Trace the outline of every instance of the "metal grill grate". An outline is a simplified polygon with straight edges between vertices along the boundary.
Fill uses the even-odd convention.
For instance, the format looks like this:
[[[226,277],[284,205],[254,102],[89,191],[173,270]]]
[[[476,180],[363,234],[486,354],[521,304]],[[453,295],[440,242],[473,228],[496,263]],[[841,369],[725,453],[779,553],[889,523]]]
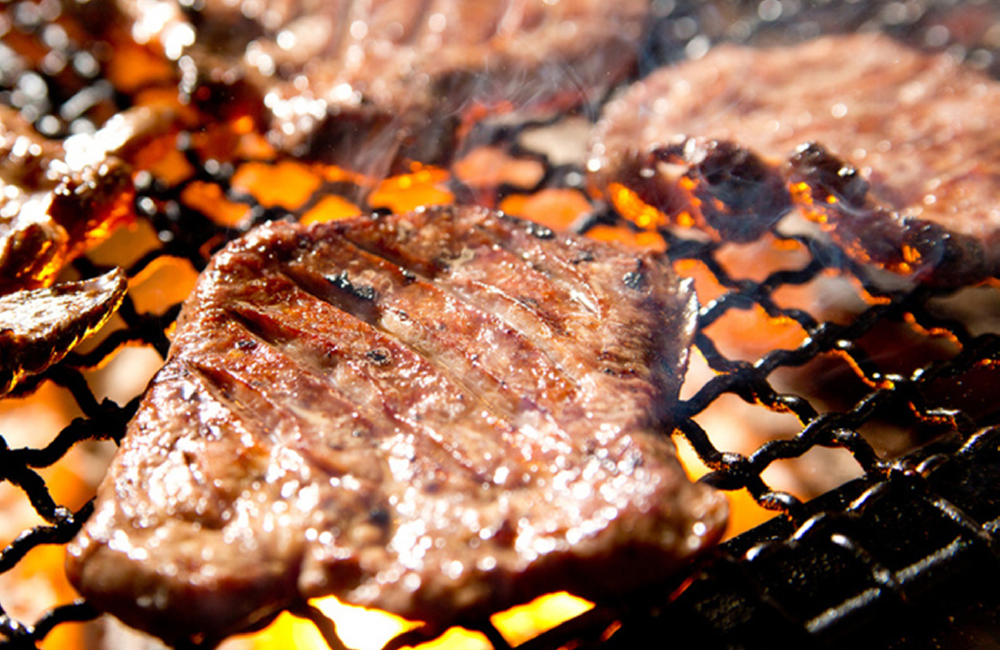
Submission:
[[[993,429],[998,413],[989,396],[992,367],[1000,361],[1000,336],[974,333],[964,322],[939,316],[934,302],[948,294],[927,288],[887,290],[870,269],[858,266],[823,238],[802,234],[776,237],[808,251],[808,261],[797,269],[777,271],[758,281],[737,277],[727,269],[721,244],[665,230],[669,256],[679,264],[692,260],[705,269],[722,292],[701,308],[696,348],[715,376],[678,405],[678,429],[711,472],[702,479],[728,492],[746,489],[759,504],[780,516],[727,543],[672,584],[628,602],[601,606],[521,646],[533,650],[560,647],[629,647],[669,633],[699,638],[706,647],[775,647],[776,642],[831,647],[849,642],[874,647],[908,647],[915,636],[948,639],[926,618],[933,604],[962,594],[961,619],[994,630],[1000,628],[997,597],[986,586],[1000,573],[1000,493],[1000,433]],[[86,354],[74,353],[21,388],[25,394],[48,380],[68,390],[83,414],[43,448],[11,449],[0,436],[0,479],[20,488],[46,524],[27,530],[0,553],[0,574],[10,571],[34,548],[67,543],[90,513],[89,505],[73,513],[55,502],[38,470],[59,464],[72,447],[86,440],[120,440],[138,402],[99,401],[84,375],[129,343],[148,345],[165,357],[169,343],[165,333],[179,312],[179,303],[160,313],[140,312],[127,296],[119,314],[124,324]],[[341,182],[326,182],[296,211],[265,206],[232,188],[233,173],[246,159],[218,160],[207,156],[183,133],[176,146],[193,171],[177,185],[143,175],[135,210],[158,233],[160,245],[130,265],[126,274],[134,279],[163,258],[181,258],[200,271],[213,251],[259,222],[300,217],[325,194],[350,194]],[[57,123],[47,119],[99,82],[84,46],[66,50],[80,58],[72,86],[25,63],[21,75],[3,79],[2,101],[11,104],[20,79],[29,72],[46,82],[45,101],[29,102],[36,126],[54,136],[67,134],[74,119],[127,105],[125,98],[99,90],[91,91],[96,101],[74,116],[69,110]],[[809,503],[768,484],[763,475],[772,466],[820,447],[846,449],[865,475]],[[795,416],[800,426],[795,436],[765,441],[749,455],[720,448],[719,435],[698,418],[727,396],[734,396],[757,410]],[[726,355],[710,328],[734,312],[758,308],[771,319],[799,324],[806,336],[796,348],[773,350],[750,362]],[[775,295],[784,288],[805,286],[831,273],[853,279],[870,304],[845,322],[823,321],[823,314],[783,307]],[[858,386],[837,404],[808,391],[788,392],[774,380],[780,372],[832,358],[845,360]],[[33,648],[58,626],[99,616],[89,604],[81,601],[54,608],[36,621],[16,621],[0,608],[0,647]],[[925,343],[946,338],[957,353],[911,359],[913,368],[902,373],[866,348],[866,338],[884,326]],[[222,225],[185,201],[184,190],[196,182],[216,186],[227,200],[248,205],[250,217],[237,228]],[[547,165],[544,177],[534,188],[500,187],[497,197],[563,187],[592,200],[580,186],[582,168]],[[902,423],[916,449],[900,459],[887,459],[867,432],[888,422]],[[13,11],[8,29],[43,40],[44,18]],[[578,226],[584,232],[596,226],[630,227],[598,203]],[[452,177],[447,187],[460,203],[482,194]],[[92,276],[101,269],[86,257],[75,264],[81,275]],[[498,648],[506,645],[495,631],[486,630]]]
[[[991,478],[997,476],[998,434],[980,431],[996,417],[943,406],[933,399],[932,384],[941,380],[959,380],[1000,359],[1000,337],[992,334],[973,336],[961,322],[939,320],[926,306],[937,294],[925,289],[892,293],[880,290],[865,272],[823,242],[803,235],[794,238],[812,252],[812,260],[800,270],[775,272],[760,282],[733,279],[718,260],[719,245],[664,233],[674,260],[699,260],[726,291],[701,309],[696,347],[717,375],[679,406],[679,429],[712,472],[703,479],[725,490],[747,489],[760,504],[784,516],[724,546],[717,559],[702,568],[676,602],[657,617],[633,603],[622,609],[603,609],[530,642],[530,648],[555,647],[568,639],[581,641],[612,624],[622,626],[608,643],[623,644],[657,626],[716,626],[722,638],[772,638],[778,629],[796,629],[798,636],[839,634],[843,627],[914,600],[912,593],[934,592],[961,566],[996,569],[997,502]],[[84,414],[43,449],[0,449],[3,478],[23,489],[47,525],[27,531],[0,554],[0,571],[7,571],[38,544],[66,544],[90,512],[88,506],[73,514],[55,504],[37,470],[58,463],[68,449],[85,438],[120,439],[137,403],[98,402],[82,374],[129,342],[143,342],[165,355],[168,343],[164,332],[180,310],[177,304],[161,315],[139,314],[127,298],[120,313],[126,324],[86,355],[74,354],[33,381],[52,381],[69,389]],[[163,245],[132,265],[127,274],[134,278],[163,256],[181,257],[202,269],[210,252],[241,232],[221,226],[182,201],[183,189],[194,180],[218,184],[225,194],[251,204],[254,222],[294,216],[281,209],[264,209],[247,196],[236,197],[228,185],[233,166],[207,165],[181,135],[179,145],[197,171],[183,183],[169,188],[154,180],[140,190],[135,204],[160,234]],[[763,409],[796,415],[803,428],[794,438],[768,441],[747,456],[719,449],[695,418],[727,393]],[[769,486],[761,476],[772,463],[802,455],[817,446],[848,449],[866,476],[813,505]],[[794,319],[808,334],[797,349],[772,351],[752,363],[726,358],[706,329],[730,311],[757,305],[771,317]],[[846,356],[870,390],[848,409],[820,412],[806,397],[780,393],[769,381],[776,369],[801,366],[829,353]],[[930,362],[906,375],[887,373],[858,343],[867,333],[884,321],[904,323],[907,314],[922,337],[946,328],[961,350],[952,358]],[[879,301],[846,324],[819,322],[807,312],[778,307],[772,295],[783,286],[808,284],[830,268],[855,277]],[[901,402],[909,406],[917,422],[948,433],[948,444],[926,460],[885,461],[858,430],[887,411],[897,411]],[[0,627],[10,647],[32,647],[57,625],[97,616],[85,602],[59,607],[31,624],[2,616]],[[615,218],[597,212],[581,229]],[[99,271],[85,259],[76,264],[85,276]]]

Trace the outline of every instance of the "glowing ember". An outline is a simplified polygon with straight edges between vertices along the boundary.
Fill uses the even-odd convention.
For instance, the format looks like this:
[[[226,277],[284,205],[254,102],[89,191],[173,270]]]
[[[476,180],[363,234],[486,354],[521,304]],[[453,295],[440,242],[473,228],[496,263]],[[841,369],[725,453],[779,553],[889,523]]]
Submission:
[[[358,216],[362,213],[360,208],[353,203],[345,199],[335,195],[328,195],[320,199],[316,206],[311,209],[302,217],[301,222],[305,224],[310,224],[343,219]]]
[[[255,162],[246,163],[237,170],[232,179],[232,189],[249,194],[265,207],[279,206],[293,211],[305,204],[319,188],[322,181],[311,168],[303,164],[283,159],[275,165]]]
[[[570,189],[553,188],[543,190],[531,195],[514,194],[501,201],[500,208],[506,213],[528,219],[557,230],[566,231],[583,216],[591,212],[593,208],[590,203],[580,192]]]
[[[666,225],[666,218],[661,212],[641,199],[636,192],[618,183],[612,183],[609,187],[609,197],[619,214],[636,224],[640,229],[648,229],[658,226]]]
[[[339,636],[346,646],[355,650],[378,650],[394,637],[419,625],[377,610],[370,610],[344,604],[332,597],[313,600],[312,603],[334,622]],[[249,648],[256,650],[272,650],[276,648],[295,648],[299,650],[329,650],[329,646],[311,622],[285,613],[280,616],[266,629],[247,638]]]
[[[662,252],[666,251],[666,244],[662,236],[654,231],[635,231],[626,227],[616,227],[597,225],[587,231],[587,236],[600,241],[614,241],[637,250],[644,250]]]
[[[347,605],[332,597],[310,601],[335,624],[338,634],[345,645],[353,650],[378,650],[398,635],[420,627],[421,623],[408,621],[381,611]],[[530,603],[493,615],[490,619],[511,646],[517,646],[591,609],[593,604],[563,592],[542,596]],[[284,613],[263,631],[245,637],[246,646],[255,650],[272,650],[279,647],[293,647],[299,650],[330,650],[312,622]],[[487,650],[491,647],[484,634],[459,628],[452,628],[435,640],[417,646],[418,650]]]
[[[229,201],[225,198],[221,189],[218,185],[199,181],[192,181],[186,185],[181,194],[181,199],[185,204],[202,212],[216,223],[223,226],[236,227],[243,225],[250,216],[250,208],[246,205]]]
[[[534,187],[544,178],[545,169],[543,164],[536,160],[516,159],[497,147],[481,147],[474,150],[453,165],[455,175],[464,182],[473,187],[486,189],[497,188],[503,184],[526,189]]]
[[[414,163],[411,173],[389,178],[381,182],[368,198],[368,202],[372,207],[385,208],[395,213],[407,212],[421,206],[450,204],[454,202],[454,195],[444,186],[451,175],[445,170],[433,167],[424,167]]]
[[[493,615],[490,620],[513,647],[519,645],[554,627],[591,609],[593,604],[564,592],[560,592],[540,597],[528,604]]]
[[[160,256],[129,281],[129,293],[138,313],[152,313],[161,315],[172,306],[185,299],[192,289],[197,278],[197,273],[189,261],[171,256]]]

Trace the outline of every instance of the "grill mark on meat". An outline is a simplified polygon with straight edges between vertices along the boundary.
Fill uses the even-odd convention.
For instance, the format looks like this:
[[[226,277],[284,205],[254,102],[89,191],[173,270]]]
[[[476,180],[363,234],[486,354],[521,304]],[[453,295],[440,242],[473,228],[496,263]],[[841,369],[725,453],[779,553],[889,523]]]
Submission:
[[[250,333],[271,346],[267,360],[238,374],[220,365],[209,368],[200,363],[197,367],[204,376],[225,375],[256,395],[275,416],[273,422],[300,421],[303,412],[287,407],[285,400],[303,401],[301,384],[281,401],[268,397],[262,390],[276,392],[273,384],[263,386],[247,377],[262,376],[268,366],[285,368],[306,386],[322,386],[329,394],[313,397],[313,401],[340,408],[345,414],[354,409],[366,414],[368,422],[357,426],[370,430],[405,428],[408,433],[426,436],[438,444],[444,454],[435,458],[438,463],[453,462],[473,476],[477,483],[492,483],[501,458],[515,458],[520,453],[510,440],[511,424],[518,417],[515,404],[503,407],[480,396],[457,374],[435,359],[432,352],[418,349],[374,323],[360,320],[357,330],[344,321],[358,318],[349,307],[309,291],[310,282],[303,282],[290,275],[282,275],[289,286],[274,287],[274,291],[291,292],[298,290],[331,307],[315,314],[317,321],[334,323],[340,337],[337,347],[370,348],[374,345],[390,351],[398,369],[401,361],[424,367],[425,374],[438,374],[436,389],[452,385],[451,403],[478,404],[495,414],[495,418],[477,417],[480,410],[468,407],[445,413],[421,413],[418,420],[405,413],[411,405],[400,403],[392,396],[404,392],[396,387],[401,381],[398,372],[388,370],[377,373],[369,372],[370,364],[356,362],[357,356],[344,351],[337,355],[337,365],[348,368],[370,388],[374,386],[382,400],[372,400],[370,395],[351,395],[346,392],[343,377],[335,385],[322,379],[323,372],[332,368],[318,368],[311,358],[333,359],[327,354],[312,354],[301,344],[297,353],[289,346],[304,339],[315,339],[327,346],[336,341],[310,326],[315,320],[298,319],[299,312],[283,311],[277,314],[245,305],[235,305],[226,311]],[[452,444],[419,420],[446,417],[454,426],[481,436],[484,430],[494,430],[496,437],[491,439],[506,444],[488,449],[492,462],[481,454],[473,459],[459,452],[460,445]],[[326,470],[343,474],[356,464],[320,453],[330,442],[322,439],[318,446],[305,439],[293,443],[294,448]],[[354,341],[343,342],[344,333],[363,332],[374,341],[354,345]],[[494,377],[507,393],[514,393],[514,387]],[[370,481],[380,480],[378,475],[368,475]],[[432,390],[436,386],[424,385],[423,390]],[[431,293],[435,289],[428,285],[423,289]],[[226,385],[225,381],[215,381],[215,385]],[[232,401],[233,394],[222,395]],[[384,413],[391,421],[382,421]]]
[[[418,283],[421,288],[432,287],[431,292],[443,295],[447,294],[452,302],[474,311],[495,324],[493,329],[499,337],[515,337],[519,345],[532,350],[539,358],[524,361],[529,364],[542,363],[566,383],[571,385],[563,389],[565,398],[579,382],[579,377],[554,359],[549,341],[552,333],[565,333],[560,325],[561,319],[546,315],[534,299],[513,296],[501,287],[477,280],[460,281],[453,271],[439,270],[435,277],[436,285],[418,279],[408,281]],[[550,330],[542,332],[539,327],[526,324],[523,318],[513,318],[509,311],[498,309],[496,304],[484,299],[484,292],[497,297],[506,304],[528,313]],[[475,256],[461,254],[453,260],[455,266],[484,266],[490,271],[490,262],[482,251]],[[528,283],[535,270],[524,267],[523,263],[518,265],[524,282]],[[390,254],[383,251],[382,258],[393,264],[406,264],[406,259],[383,257]],[[511,370],[507,363],[498,368],[495,374],[509,375]],[[359,241],[352,244],[367,252],[363,242]],[[494,267],[492,277],[496,280],[498,276]],[[509,263],[509,259],[504,261],[495,263]]]
[[[440,285],[481,310],[495,314],[523,335],[532,338],[559,370],[578,383],[584,370],[568,362],[568,354],[557,347],[551,334],[570,334],[587,339],[588,327],[575,328],[567,333],[566,324],[570,319],[551,315],[544,305],[558,304],[562,307],[578,307],[569,311],[574,317],[593,316],[591,326],[603,317],[600,304],[589,284],[583,281],[579,265],[545,254],[545,240],[510,229],[495,231],[477,223],[470,223],[467,231],[463,222],[455,231],[437,231],[418,242],[409,240],[395,241],[380,235],[377,223],[369,229],[356,229],[348,235],[355,244],[367,250],[377,250],[395,264],[414,267],[418,272],[431,275]],[[478,255],[473,258],[464,253],[473,242],[480,247]],[[436,260],[436,264],[430,268],[416,260]],[[547,269],[541,262],[550,260],[558,261]],[[509,278],[502,270],[513,269]],[[454,242],[464,236],[468,241]],[[572,338],[565,341],[573,348]],[[483,250],[491,245],[495,250]],[[450,259],[451,264],[440,261]]]
[[[429,355],[427,350],[413,345],[380,325],[380,314],[376,315],[373,310],[366,315],[351,309],[352,305],[334,299],[330,293],[312,289],[317,284],[290,274],[287,278],[306,294],[314,297],[317,301],[334,309],[336,314],[324,313],[328,318],[336,318],[343,313],[357,320],[358,328],[367,326],[372,336],[372,345],[366,355],[370,354],[372,350],[388,349],[397,353],[393,356],[397,360],[405,355],[408,361],[417,360],[447,381],[463,389],[466,394],[473,394],[459,376]],[[478,397],[474,397],[483,407],[499,416],[503,415],[509,418],[513,410],[500,408],[499,404],[492,404]]]
[[[497,440],[506,440],[514,412],[499,413],[497,407],[482,399],[452,371],[388,333],[362,321],[302,287],[289,277],[290,286],[285,291],[300,289],[304,295],[314,297],[320,304],[310,305],[306,311],[315,318],[300,318],[300,312],[284,310],[272,315],[265,309],[241,310],[234,312],[240,322],[267,341],[279,341],[271,352],[281,356],[270,361],[274,366],[292,364],[295,376],[321,383],[349,413],[352,407],[364,413],[368,421],[364,428],[372,430],[405,428],[411,434],[422,434],[435,441],[450,458],[482,481],[490,480],[491,464],[482,457],[467,457],[420,420],[438,417],[450,419],[456,427],[463,426],[469,431],[494,430]],[[417,417],[405,414],[415,406],[398,401],[409,385],[415,394],[420,394],[415,385],[419,379],[423,390],[445,391],[449,395],[448,403],[467,405],[460,410],[418,413]],[[357,361],[366,355],[359,350],[388,349],[394,360],[394,367],[371,373],[371,364]],[[370,395],[351,393],[347,390],[352,384],[341,372],[336,383],[323,378],[324,371],[331,376],[335,369],[345,369],[362,381],[363,388],[375,388],[382,400],[372,400]],[[283,343],[304,340],[317,342],[320,350],[310,349],[303,343],[296,352]],[[337,330],[335,334],[315,329],[313,325],[319,319],[329,323]],[[265,362],[245,371],[248,376],[259,376],[268,370]],[[494,418],[478,417],[479,411],[470,405],[477,403],[496,414]],[[330,367],[320,368],[309,360],[318,358],[330,361]],[[497,449],[497,459],[513,450]],[[417,376],[417,380],[403,379],[401,375]],[[406,373],[399,372],[402,366],[407,366]],[[280,403],[272,407],[280,411]]]
[[[392,292],[381,296],[383,303],[399,296],[423,293],[439,298],[455,309],[466,310],[498,336],[513,336],[519,348],[536,353],[539,358],[525,362],[533,364],[540,362],[550,366],[552,371],[562,375],[565,382],[576,385],[578,377],[566,374],[566,370],[554,362],[546,353],[546,338],[531,338],[491,308],[478,303],[476,292],[456,291],[459,285],[454,280],[453,266],[480,264],[489,269],[491,261],[487,260],[482,252],[472,256],[467,247],[449,264],[434,269],[432,277],[425,279],[416,274],[427,269],[411,269],[405,266],[413,261],[378,247],[360,237],[351,237],[349,233],[340,233],[343,248],[352,252],[339,258],[348,263],[364,260],[369,262],[385,273],[380,277],[392,279]],[[530,311],[548,324],[559,323],[560,319],[544,313],[538,305],[532,306],[524,300],[515,298],[499,291],[508,300]],[[535,269],[525,268],[522,260],[518,265],[525,276],[534,276]],[[403,305],[395,309],[411,316],[418,312]],[[568,296],[546,295],[547,300],[566,300]],[[510,374],[511,369],[506,365],[499,369],[500,374]],[[573,387],[568,386],[563,389],[568,393]],[[479,282],[479,286],[486,287],[485,283]],[[488,288],[496,293],[495,286]]]
[[[489,311],[472,304],[434,284],[419,279],[411,280],[399,272],[397,265],[355,247],[348,240],[331,239],[300,262],[282,267],[301,286],[349,313],[353,313],[367,323],[408,346],[441,372],[455,379],[456,383],[467,387],[468,383],[457,379],[458,372],[449,368],[456,367],[478,384],[484,379],[492,384],[492,390],[479,387],[478,394],[491,410],[512,422],[528,402],[531,408],[547,413],[557,410],[560,403],[572,399],[576,387],[548,358],[536,340],[530,340]],[[324,271],[314,260],[340,268],[351,265],[354,276],[361,277],[374,269],[380,285],[378,299],[372,302],[354,299],[339,292],[328,294],[322,291]],[[504,356],[496,357],[498,351],[510,352]]]
[[[387,424],[373,409],[358,408],[342,392],[337,390],[294,357],[277,348],[257,351],[262,358],[246,366],[233,368],[232,360],[197,361],[188,364],[205,382],[213,396],[223,395],[228,403],[236,405],[233,414],[257,423],[256,436],[266,435],[273,445],[290,449],[328,475],[335,477],[349,475],[371,486],[383,480],[388,471],[383,463],[374,462],[369,452],[374,443],[367,436],[355,434],[380,430],[378,426]],[[297,383],[294,391],[285,390],[282,385],[266,384],[252,380],[270,367],[301,373],[296,375]],[[324,407],[321,414],[307,405],[310,399],[320,399]],[[262,412],[267,414],[266,420],[254,415]],[[398,427],[397,421],[387,423]]]
[[[201,364],[182,361],[165,370],[164,375],[179,385],[175,397],[184,401],[187,420],[204,424],[205,440],[221,440],[223,430],[238,440],[246,436],[253,439],[255,454],[237,455],[226,460],[240,470],[236,493],[245,486],[264,478],[266,465],[246,462],[251,456],[268,456],[275,445],[281,443],[272,434],[272,428],[261,419],[275,404],[263,399],[264,409],[225,399],[227,386],[219,381],[220,375]],[[185,462],[177,464],[172,468],[154,468],[149,487],[151,501],[165,501],[171,506],[163,511],[157,511],[141,501],[126,506],[125,512],[147,525],[168,517],[178,517],[187,522],[218,530],[226,523],[221,510],[216,508],[201,508],[181,487],[184,481],[177,473],[180,467],[222,502],[227,500],[215,484],[197,480],[199,475],[204,476],[207,472],[192,468],[191,456],[201,466],[212,465],[212,456],[201,453],[194,455],[191,451],[204,440],[187,441],[186,450],[178,449],[182,440],[165,438],[156,440],[149,453],[159,453],[167,458],[176,453],[183,454]],[[133,471],[125,471],[124,478],[130,489],[138,489],[142,481]],[[148,420],[141,420],[136,423],[140,430],[151,430]]]
[[[536,305],[545,305],[551,300],[565,301],[582,306],[595,318],[599,320],[603,317],[601,305],[592,287],[583,280],[583,275],[578,264],[567,264],[565,260],[553,254],[554,247],[545,243],[554,236],[550,230],[540,230],[530,225],[525,233],[514,231],[506,238],[498,233],[485,231],[494,243],[514,258],[521,258],[529,262],[531,270],[540,275],[540,280],[552,283],[555,287],[563,290],[561,295],[536,296]],[[548,322],[554,318],[536,310],[540,318]],[[533,273],[531,277],[539,277]]]

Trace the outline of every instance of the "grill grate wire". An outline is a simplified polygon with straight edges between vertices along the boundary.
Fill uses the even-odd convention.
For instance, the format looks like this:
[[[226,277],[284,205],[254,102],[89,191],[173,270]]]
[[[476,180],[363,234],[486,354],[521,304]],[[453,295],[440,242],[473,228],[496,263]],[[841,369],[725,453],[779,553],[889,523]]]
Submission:
[[[756,502],[779,516],[724,544],[672,584],[622,603],[604,604],[518,647],[534,650],[567,646],[624,648],[680,629],[698,635],[706,647],[774,647],[776,638],[806,646],[832,647],[849,642],[865,647],[910,648],[918,631],[931,642],[939,632],[926,633],[932,604],[955,595],[983,605],[965,607],[973,621],[1000,629],[998,598],[983,586],[1000,575],[1000,493],[1000,434],[996,411],[953,404],[936,393],[937,383],[966,381],[982,392],[991,385],[977,374],[1000,362],[1000,337],[992,333],[973,335],[963,322],[941,318],[929,305],[947,293],[932,289],[886,290],[871,273],[819,236],[776,234],[810,252],[802,268],[776,271],[759,282],[732,276],[720,258],[722,245],[668,230],[661,232],[673,262],[695,261],[705,267],[724,293],[701,307],[696,348],[716,375],[677,406],[677,428],[711,472],[702,479],[726,491],[747,490]],[[24,395],[47,381],[67,389],[83,414],[42,448],[10,448],[0,431],[0,480],[19,488],[45,523],[25,531],[0,553],[0,575],[10,571],[35,547],[67,544],[93,509],[88,504],[74,512],[56,503],[39,471],[60,463],[71,448],[85,440],[120,440],[140,398],[121,404],[97,398],[84,375],[128,344],[148,345],[165,358],[169,345],[167,332],[180,311],[177,303],[161,313],[141,313],[128,295],[118,313],[124,324],[87,353],[75,353],[20,387]],[[164,257],[184,259],[200,272],[213,251],[255,225],[272,219],[299,218],[325,194],[350,194],[342,182],[326,182],[297,210],[269,207],[232,188],[233,171],[248,160],[215,161],[204,157],[190,134],[180,134],[175,145],[194,172],[173,186],[151,176],[139,184],[135,212],[159,234],[160,245],[130,265],[126,274],[134,279]],[[56,137],[68,134],[80,118],[97,123],[128,104],[128,98],[107,89],[100,77],[101,49],[70,42],[62,51],[73,65],[56,75],[18,59],[1,80],[0,102],[26,110],[41,132]],[[730,394],[758,409],[795,416],[801,428],[795,436],[765,441],[747,455],[717,447],[716,432],[700,424],[697,417]],[[821,447],[845,449],[865,475],[809,502],[770,486],[762,476],[769,467]],[[726,356],[708,330],[731,312],[759,307],[768,317],[796,322],[807,335],[795,349],[774,349],[752,362]],[[873,303],[845,324],[822,319],[822,315],[780,306],[775,294],[783,288],[804,286],[831,272],[853,279]],[[772,378],[782,370],[799,368],[832,355],[845,360],[866,389],[860,398],[836,409],[825,406],[815,396],[784,392]],[[905,374],[888,369],[861,344],[865,337],[888,322],[928,339],[945,333],[959,351],[947,359],[927,361]],[[83,600],[55,607],[34,621],[15,620],[0,606],[0,648],[34,648],[57,626],[96,619],[100,613]],[[879,452],[862,430],[904,411],[933,443],[894,460]],[[249,206],[250,218],[238,228],[220,224],[184,201],[183,191],[194,182],[215,185],[228,200]],[[578,184],[584,170],[573,165],[546,165],[545,177],[533,188],[500,187],[496,198],[555,187],[575,190],[594,201]],[[4,14],[15,17],[6,28],[26,38],[45,40],[45,16],[17,9],[34,3],[3,3]],[[593,213],[577,224],[582,233],[598,225],[630,226],[596,201]],[[650,40],[660,62],[678,56],[686,43],[664,38]],[[45,80],[46,92],[27,97],[14,95],[26,73]],[[460,203],[482,194],[452,176],[448,188]],[[81,276],[92,276],[104,268],[84,257],[73,264]],[[507,646],[501,635],[486,622],[482,627],[498,650]],[[779,21],[749,31],[765,39]],[[392,646],[419,639],[420,631],[395,639]],[[910,26],[915,33],[928,29],[919,19]],[[704,22],[694,9],[682,16]],[[849,20],[862,24],[864,16],[852,13]]]
[[[736,634],[751,639],[773,638],[777,630],[793,630],[800,638],[819,638],[885,608],[917,600],[911,591],[933,592],[937,583],[961,565],[996,568],[999,498],[987,477],[997,475],[1000,434],[986,427],[988,419],[926,400],[921,393],[935,381],[957,377],[1000,360],[1000,337],[992,334],[971,335],[962,323],[942,321],[927,309],[927,302],[940,293],[925,289],[894,293],[881,290],[865,272],[823,242],[800,235],[796,239],[816,252],[802,270],[775,272],[760,282],[733,279],[717,259],[719,245],[664,232],[672,258],[700,261],[727,291],[701,308],[696,346],[716,375],[678,407],[678,428],[712,472],[702,479],[724,490],[747,489],[758,503],[782,516],[723,546],[705,567],[698,567],[665,616],[634,605],[598,612],[547,634],[521,647],[542,648],[566,635],[580,642],[591,636],[593,644],[623,645],[653,625],[721,625],[723,640]],[[9,570],[30,550],[41,544],[66,544],[90,513],[89,505],[73,513],[55,504],[37,470],[57,463],[72,446],[86,439],[120,439],[139,398],[124,405],[96,399],[83,374],[127,343],[144,342],[165,356],[168,343],[164,332],[177,315],[179,304],[160,315],[139,314],[127,297],[120,313],[126,325],[86,354],[75,353],[31,382],[51,381],[68,389],[84,414],[42,449],[0,447],[1,478],[21,488],[47,524],[27,531],[0,553],[0,573]],[[226,174],[209,174],[193,149],[185,151],[198,170],[185,182],[169,188],[154,181],[139,191],[135,203],[166,242],[133,264],[127,274],[133,278],[162,256],[184,257],[201,270],[210,252],[244,230],[221,227],[180,199],[185,185],[195,180],[217,183],[231,196]],[[695,418],[728,393],[762,409],[795,414],[803,428],[794,438],[767,441],[748,456],[719,449]],[[857,342],[877,324],[906,315],[927,331],[946,327],[961,348],[953,358],[927,363],[907,375],[885,373]],[[817,446],[846,448],[865,472],[865,477],[814,504],[770,487],[761,475],[772,463],[802,455]],[[779,368],[801,366],[832,351],[848,355],[870,391],[849,409],[820,413],[807,398],[779,392],[768,379]],[[725,357],[705,330],[729,311],[758,304],[770,317],[789,317],[803,326],[808,336],[797,349],[771,351],[753,363]],[[807,312],[778,307],[772,294],[782,286],[808,284],[829,268],[857,277],[868,292],[882,299],[845,325],[818,321]],[[951,446],[925,459],[884,460],[858,430],[891,403],[908,402],[918,419],[949,431]],[[82,600],[56,608],[31,624],[0,615],[0,631],[11,648],[32,647],[57,625],[94,618],[98,613]],[[913,523],[901,514],[919,510],[919,526],[941,534],[922,536],[923,545],[908,551],[918,559],[896,568],[899,547],[882,556],[868,545],[884,537],[903,544]],[[830,597],[808,599],[821,610],[797,611],[794,606],[804,601],[791,585],[815,595],[830,589],[829,566],[859,565],[844,573],[855,580],[839,603],[830,604]],[[274,218],[295,218],[295,214],[254,205],[252,224]],[[595,630],[594,624],[621,626],[606,642]],[[76,266],[87,276],[101,269],[84,258]],[[972,476],[981,492],[961,494]],[[599,214],[582,228],[611,218]],[[751,612],[734,620],[733,611]]]

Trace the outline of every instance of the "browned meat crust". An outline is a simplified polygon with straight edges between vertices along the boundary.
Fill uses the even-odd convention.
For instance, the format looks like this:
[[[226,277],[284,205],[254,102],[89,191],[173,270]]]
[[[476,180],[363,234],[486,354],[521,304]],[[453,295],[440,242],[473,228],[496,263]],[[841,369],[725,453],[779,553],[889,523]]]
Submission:
[[[979,280],[1000,271],[996,250],[1000,231],[1000,115],[992,108],[1000,99],[1000,84],[944,55],[924,54],[881,35],[830,36],[793,47],[755,49],[721,45],[702,59],[659,71],[609,106],[595,136],[590,165],[593,181],[615,199],[616,183],[672,216],[691,213],[725,238],[752,239],[768,229],[795,201],[829,229],[851,254],[929,283],[952,285]],[[716,188],[703,167],[705,141],[720,141],[733,150],[749,151],[750,163],[728,159],[714,166],[728,168]],[[771,184],[771,202],[755,212],[742,203],[741,186],[760,193],[761,182]],[[719,195],[735,194],[736,211],[721,196],[721,218],[700,214],[702,204],[710,209]],[[791,195],[775,199],[783,192],[781,178],[789,182]],[[756,155],[771,163],[771,172],[761,170],[762,161]],[[792,156],[788,169],[778,166]],[[800,144],[817,143],[797,152]]]
[[[24,374],[36,374],[62,359],[79,341],[101,327],[119,307],[127,289],[127,278],[119,269],[89,280],[61,283],[49,288],[19,291],[0,297],[0,347],[3,351],[0,361],[0,396],[8,393]]]
[[[273,222],[230,245],[216,256],[184,308],[168,362],[152,383],[98,496],[95,513],[69,548],[69,575],[84,597],[129,623],[174,642],[198,635],[218,639],[302,598],[329,594],[439,626],[481,616],[549,591],[567,589],[598,600],[662,579],[722,534],[726,510],[723,496],[686,478],[669,437],[672,407],[684,374],[695,312],[694,295],[662,258],[640,255],[475,208],[439,208],[403,215],[305,227]]]
[[[485,115],[517,111],[527,115],[577,106],[598,98],[633,68],[649,0],[505,0],[494,2],[475,0],[373,0],[271,0],[233,3],[227,0],[207,0],[197,12],[176,5],[174,21],[168,21],[159,34],[168,51],[193,39],[193,44],[183,49],[198,70],[187,70],[184,85],[195,100],[219,113],[243,110],[263,121],[273,143],[297,156],[324,160],[377,176],[408,157],[427,163],[442,162],[452,155],[462,127]],[[141,20],[140,8],[133,0],[121,0],[127,12]]]

